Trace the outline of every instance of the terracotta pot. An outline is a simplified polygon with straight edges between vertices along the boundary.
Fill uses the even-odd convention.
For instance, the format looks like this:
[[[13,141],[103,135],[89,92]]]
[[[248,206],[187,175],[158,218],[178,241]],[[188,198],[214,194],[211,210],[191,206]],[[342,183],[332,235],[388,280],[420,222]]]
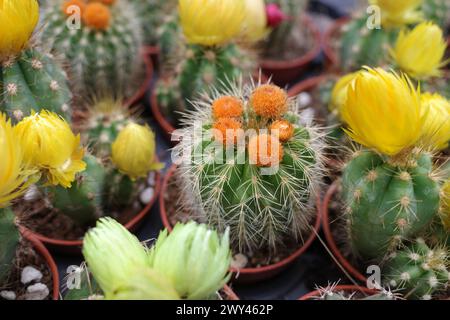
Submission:
[[[296,251],[286,258],[274,264],[257,268],[245,268],[237,270],[231,267],[231,271],[234,273],[233,282],[243,284],[254,283],[272,278],[284,270],[306,251],[315,239],[321,226],[320,197],[318,197],[316,221],[315,219],[314,230],[302,246],[297,249]],[[164,227],[171,231],[173,227],[169,221],[165,205],[164,196],[170,181],[176,169],[176,165],[173,165],[166,174],[163,181],[161,192],[159,199],[160,211],[161,219],[164,225]]]
[[[143,52],[149,57],[152,63],[153,69],[153,71],[158,71],[159,69],[160,49],[158,46],[144,46]]]
[[[143,82],[138,89],[134,95],[125,101],[124,106],[126,107],[130,107],[136,104],[142,100],[150,86],[153,76],[153,68],[152,57],[155,53],[156,48],[150,47],[142,47],[141,52],[143,58],[145,69],[145,78]]]
[[[324,34],[323,39],[323,49],[326,61],[326,66],[327,70],[335,70],[339,69],[339,54],[333,46],[334,39],[339,36],[343,26],[347,24],[352,19],[348,17],[344,17],[335,21],[331,28]]]
[[[232,301],[240,300],[239,298],[233,290],[227,285],[225,285],[222,291],[223,291],[225,295],[226,295],[228,300],[234,300]]]
[[[299,27],[306,28],[312,34],[313,44],[312,48],[306,53],[304,55],[292,60],[283,61],[281,60],[274,60],[264,59],[260,62],[260,66],[264,74],[268,77],[272,77],[272,81],[279,86],[283,87],[295,81],[308,69],[315,58],[318,57],[321,51],[321,38],[320,31],[309,16],[304,15],[302,21],[304,25]]]
[[[369,289],[365,287],[358,286],[352,285],[339,285],[337,286],[336,286],[334,291],[342,291],[350,293],[357,292],[361,293],[362,294],[372,295],[377,293],[380,292],[374,289]],[[321,296],[320,295],[320,290],[315,290],[305,295],[298,299],[303,301],[306,300],[313,300],[313,298]]]
[[[331,201],[336,194],[338,187],[339,182],[335,181],[328,189],[323,200],[321,211],[322,211],[323,219],[322,228],[324,232],[326,241],[330,250],[339,263],[345,270],[351,276],[355,278],[355,280],[361,281],[362,283],[366,283],[367,281],[366,277],[359,272],[344,256],[339,249],[334,239],[331,229],[329,211],[329,206]]]
[[[52,300],[59,300],[59,275],[57,266],[53,258],[42,242],[37,239],[30,231],[23,227],[19,227],[21,233],[23,237],[31,243],[38,254],[42,256],[46,262],[51,274],[53,286],[52,287]]]
[[[72,254],[77,255],[81,254],[81,250],[83,242],[82,240],[63,240],[50,238],[40,234],[34,232],[22,226],[22,229],[35,238],[42,242],[48,248],[53,251],[66,254]],[[154,195],[150,202],[135,216],[128,222],[124,226],[130,231],[136,231],[150,212],[157,199],[161,188],[161,174],[156,171],[155,178]]]
[[[162,129],[165,136],[167,140],[171,142],[172,145],[177,145],[178,141],[171,141],[173,131],[177,130],[169,120],[162,112],[157,99],[156,91],[153,89],[150,96],[150,107],[153,115],[155,119],[158,124]],[[269,81],[267,77],[263,74],[259,75],[254,73],[253,77],[257,82],[261,77],[261,83],[265,83]]]
[[[312,77],[302,81],[289,89],[288,92],[289,97],[295,97],[301,93],[306,92],[310,92],[317,88],[318,86],[329,78],[329,76],[325,75],[320,75],[318,76]]]

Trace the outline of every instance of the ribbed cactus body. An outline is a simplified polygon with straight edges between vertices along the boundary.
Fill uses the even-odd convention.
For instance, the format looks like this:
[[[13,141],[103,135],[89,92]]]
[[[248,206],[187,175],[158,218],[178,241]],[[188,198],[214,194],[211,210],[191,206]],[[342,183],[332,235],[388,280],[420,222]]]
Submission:
[[[151,0],[132,0],[128,2],[132,2],[134,6],[135,5],[138,16],[142,21],[143,30],[143,34],[144,40],[147,45],[157,45],[159,40],[157,31],[159,27],[163,21],[165,14],[164,8],[169,5],[167,4],[174,1],[168,0],[170,1]]]
[[[389,57],[388,48],[393,45],[396,39],[398,31],[394,30],[389,30],[382,27],[381,29],[369,29],[367,25],[367,15],[360,18],[353,20],[344,26],[339,46],[340,62],[340,66],[343,71],[350,71],[359,70],[363,65],[372,66],[376,66],[387,62],[387,58]]]
[[[440,26],[444,30],[449,30],[450,26],[450,2],[447,0],[425,0],[422,6],[422,10],[426,20],[430,20],[434,22]]]
[[[128,176],[121,173],[115,169],[110,169],[107,174],[105,182],[105,187],[103,195],[103,202],[105,211],[109,211],[115,209],[126,208],[132,205],[136,199],[138,195],[138,190],[136,187],[136,182],[132,181]]]
[[[85,96],[109,93],[114,94],[118,97],[130,97],[136,90],[142,68],[142,61],[140,51],[143,43],[141,25],[133,5],[126,1],[119,1],[110,7],[112,17],[108,28],[104,30],[93,29],[81,22],[81,28],[71,28],[67,27],[68,16],[61,10],[62,1],[54,0],[49,3],[44,11],[44,20],[48,22],[42,34],[43,42],[49,45],[55,53],[61,56],[70,63],[71,76],[76,92],[80,95]]]
[[[53,187],[45,189],[47,196],[54,209],[57,209],[59,212],[68,216],[80,226],[89,226],[94,223],[99,218],[103,216],[102,201],[106,176],[106,171],[101,161],[91,155],[87,155],[84,159],[87,165],[86,171],[80,174],[77,181],[73,183],[71,188],[66,189],[61,187]]]
[[[16,250],[20,240],[20,235],[17,227],[15,224],[15,215],[11,210],[7,209],[0,209],[0,287],[5,284],[11,271],[14,264],[13,263],[16,254]]]
[[[4,62],[1,68],[0,89],[0,110],[8,113],[16,121],[30,114],[32,110],[37,112],[43,109],[55,112],[68,120],[72,119],[70,107],[72,95],[68,86],[68,81],[64,72],[49,54],[45,54],[36,49],[30,49],[25,51],[15,60]]]
[[[383,276],[386,282],[393,290],[400,291],[404,293],[406,297],[416,299],[423,299],[428,300],[432,298],[434,294],[446,288],[450,279],[448,270],[447,272],[449,253],[446,247],[429,248],[423,239],[419,238],[414,243],[407,247],[392,254],[388,259],[383,268]]]
[[[224,47],[213,47],[191,46],[187,49],[186,55],[180,66],[180,72],[174,76],[160,81],[156,90],[158,101],[161,108],[168,114],[177,118],[177,112],[191,110],[193,105],[189,102],[198,99],[203,93],[210,94],[213,87],[224,92],[227,88],[227,84],[237,79],[242,75],[249,74],[251,68],[247,68],[248,62],[248,58],[244,57],[242,50],[232,44]]]
[[[291,36],[293,29],[299,27],[299,21],[302,13],[305,8],[306,4],[306,0],[272,0],[267,2],[277,4],[280,9],[287,18],[279,25],[274,28],[270,34],[266,43],[265,54],[269,56],[280,54],[280,50],[289,46],[289,41],[292,40]]]
[[[346,165],[343,176],[343,199],[347,207],[348,224],[351,246],[357,255],[368,260],[373,259],[379,261],[391,250],[396,248],[403,240],[413,237],[426,228],[437,214],[439,209],[439,184],[433,177],[432,158],[428,155],[420,155],[406,167],[402,167],[390,164],[380,156],[370,151],[363,151]]]

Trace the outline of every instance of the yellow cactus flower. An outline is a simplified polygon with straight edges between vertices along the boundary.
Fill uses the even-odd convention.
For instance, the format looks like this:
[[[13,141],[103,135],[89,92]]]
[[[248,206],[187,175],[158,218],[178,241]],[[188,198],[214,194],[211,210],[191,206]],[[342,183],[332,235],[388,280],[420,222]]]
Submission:
[[[394,49],[391,53],[394,59],[400,68],[411,76],[419,79],[434,76],[438,76],[442,73],[438,70],[446,64],[443,60],[447,46],[446,40],[444,39],[443,32],[438,26],[430,22],[425,22],[416,26],[413,30],[409,31],[402,30],[398,38]]]
[[[32,176],[37,172],[29,169],[25,162],[22,148],[17,142],[17,138],[10,122],[3,113],[0,113],[0,143],[2,155],[2,159],[0,162],[0,208],[7,206],[11,200],[21,195],[28,187],[32,183],[36,182],[38,176]]]
[[[19,54],[27,44],[39,20],[39,6],[37,0],[0,0],[0,62],[1,62]]]
[[[268,24],[267,17],[266,8],[264,0],[245,0],[246,10],[246,17],[243,25],[243,29],[241,34],[244,40],[251,42],[256,42],[261,40],[266,37],[270,30],[267,26]]]
[[[339,114],[342,106],[346,101],[347,97],[348,87],[354,80],[359,73],[360,72],[351,73],[346,75],[342,77],[338,80],[333,88],[331,95],[331,100],[329,106],[329,110],[335,113]]]
[[[419,10],[423,0],[371,0],[370,3],[378,6],[381,10],[381,15],[382,23],[384,27],[400,27],[405,25],[410,24],[416,23],[422,20],[422,12]]]
[[[162,168],[161,164],[155,162],[155,152],[156,147],[155,142],[155,136],[148,126],[142,126],[135,123],[130,123],[123,129],[122,129],[117,138],[112,145],[112,160],[116,167],[123,173],[129,176],[133,181],[141,177],[145,177],[150,171]]]
[[[426,147],[430,147],[437,150],[442,150],[448,147],[448,144],[450,140],[450,102],[439,94],[423,93],[421,97],[422,107],[422,113],[425,118],[425,122],[422,128],[423,136],[422,135],[423,142]]]
[[[413,86],[407,76],[400,76],[392,72],[387,72],[379,68],[375,69],[368,68],[364,71],[359,73],[352,84],[348,88],[347,99],[341,110],[342,119],[348,124],[347,134],[356,142],[390,156],[396,155],[405,149],[414,145],[419,139],[421,135],[421,128],[424,121],[421,112],[420,94]]]
[[[25,159],[38,168],[43,172],[49,185],[60,185],[66,188],[70,187],[75,178],[76,174],[85,170],[86,164],[83,160],[84,150],[80,144],[80,135],[75,136],[68,124],[65,120],[56,114],[48,111],[42,111],[25,118],[15,126],[15,131],[24,151]]]
[[[241,0],[179,0],[179,15],[184,34],[190,44],[196,44],[208,46],[222,45],[236,37],[241,32],[245,16],[245,2]]]
[[[442,202],[441,215],[441,219],[446,229],[450,231],[450,179],[448,179],[444,184],[442,191]]]

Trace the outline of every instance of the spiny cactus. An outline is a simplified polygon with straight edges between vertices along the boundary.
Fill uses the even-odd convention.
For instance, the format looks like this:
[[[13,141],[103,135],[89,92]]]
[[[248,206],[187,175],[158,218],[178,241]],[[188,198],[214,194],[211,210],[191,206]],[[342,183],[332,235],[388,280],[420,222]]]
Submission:
[[[72,95],[68,87],[68,81],[65,73],[50,54],[45,54],[37,49],[29,49],[22,52],[20,56],[16,59],[9,59],[3,62],[0,72],[0,110],[8,113],[15,121],[19,121],[25,116],[29,116],[32,110],[37,112],[43,109],[55,112],[70,121],[71,117],[71,111],[70,107]]]
[[[6,282],[13,266],[13,261],[16,254],[16,250],[19,243],[20,237],[19,231],[15,223],[15,216],[13,212],[9,209],[0,209],[0,287]]]
[[[404,240],[409,239],[425,229],[437,214],[440,200],[438,176],[433,168],[432,154],[415,154],[406,165],[398,165],[371,151],[361,151],[356,153],[353,158],[345,167],[342,180],[343,190],[343,200],[347,206],[346,210],[351,246],[357,255],[365,259],[373,259],[380,260],[388,252],[396,248]]]
[[[343,26],[342,35],[339,44],[340,64],[340,68],[345,71],[353,71],[358,69],[365,65],[374,66],[389,62],[385,58],[388,57],[388,48],[394,44],[398,34],[398,29],[388,29],[384,28],[378,29],[369,29],[367,25],[368,16],[364,15],[355,19]]]
[[[242,252],[254,252],[262,248],[275,252],[285,243],[286,239],[301,240],[301,232],[308,232],[313,214],[314,202],[322,176],[322,139],[316,128],[302,124],[293,111],[296,101],[288,99],[285,91],[273,85],[243,86],[239,83],[236,88],[224,95],[216,92],[206,100],[196,104],[196,110],[186,116],[186,128],[182,132],[182,137],[193,137],[181,141],[175,150],[180,154],[185,154],[186,150],[192,150],[192,154],[179,165],[178,174],[184,193],[183,201],[192,206],[201,219],[208,221],[215,228],[222,231],[229,226],[233,248]]]
[[[43,42],[64,59],[70,62],[71,74],[76,92],[82,96],[95,96],[99,93],[103,94],[107,93],[114,94],[118,97],[131,97],[139,81],[142,63],[140,50],[143,44],[142,35],[142,27],[133,4],[127,1],[118,1],[108,6],[98,2],[94,2],[63,0],[50,0],[44,10],[43,20],[48,22],[42,34]],[[81,15],[80,27],[74,25],[69,26],[67,21],[77,20],[78,10]],[[81,9],[72,11],[74,7]]]
[[[390,255],[386,263],[383,267],[383,275],[387,285],[396,290],[400,290],[404,293],[406,298],[430,300],[435,294],[447,288],[450,278],[450,274],[447,269],[449,255],[448,248],[444,247],[429,248],[422,238],[418,238],[409,246]]]
[[[268,23],[273,29],[268,37],[267,41],[265,42],[264,55],[270,57],[279,57],[283,53],[282,51],[292,45],[292,35],[296,28],[299,28],[300,20],[302,13],[306,6],[307,0],[270,0],[266,2],[268,6],[272,5],[276,5],[284,17],[280,17],[281,21],[276,21],[275,25],[271,25],[270,14]]]
[[[68,189],[59,187],[46,188],[45,192],[48,202],[54,210],[69,217],[78,224],[82,226],[89,226],[103,215],[103,196],[106,174],[106,170],[101,161],[91,155],[87,155],[84,159],[87,165],[86,170],[77,177],[77,181]]]
[[[357,291],[353,291],[339,290],[338,289],[336,284],[323,288],[319,288],[319,295],[313,299],[320,300],[338,301],[353,300],[395,300],[399,298],[398,295],[394,294],[390,291],[383,289],[378,293],[372,294],[373,295],[362,293]]]

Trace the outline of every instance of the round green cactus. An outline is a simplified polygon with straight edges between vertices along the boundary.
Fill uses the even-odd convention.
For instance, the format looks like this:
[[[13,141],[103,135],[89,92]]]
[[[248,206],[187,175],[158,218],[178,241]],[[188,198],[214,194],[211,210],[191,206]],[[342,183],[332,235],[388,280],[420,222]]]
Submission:
[[[90,3],[82,10],[87,11],[89,6],[94,5],[103,6],[110,16],[109,20],[86,22],[84,13],[80,22],[80,27],[74,26],[68,26],[68,15],[62,11],[64,0],[53,0],[48,2],[44,9],[43,19],[48,22],[42,34],[43,42],[50,46],[53,51],[70,63],[71,75],[76,93],[81,96],[86,97],[109,93],[121,97],[129,97],[133,95],[137,84],[139,85],[142,62],[140,51],[143,43],[141,22],[137,15],[134,5],[126,1],[118,1],[110,6]],[[107,13],[103,13],[98,17],[104,17]]]
[[[68,86],[68,81],[65,73],[50,54],[45,54],[36,49],[28,49],[21,54],[16,60],[5,61],[0,69],[0,93],[2,97],[0,101],[0,111],[7,112],[12,119],[19,121],[22,117],[30,115],[32,110],[37,112],[44,109],[54,112],[62,116],[70,122],[71,116],[71,109],[70,107],[72,95]]]
[[[316,128],[302,124],[294,113],[295,101],[288,100],[285,92],[274,85],[263,85],[255,88],[253,86],[233,88],[227,95],[221,96],[218,92],[207,100],[197,104],[195,111],[187,116],[187,128],[182,130],[181,136],[193,139],[183,139],[176,148],[178,155],[192,149],[191,159],[181,162],[178,171],[182,186],[185,192],[183,200],[189,202],[189,206],[195,208],[200,217],[222,232],[229,226],[232,245],[235,251],[250,253],[264,248],[274,252],[284,245],[287,239],[300,241],[302,232],[309,231],[314,210],[314,204],[322,174],[322,139]],[[246,138],[230,144],[224,130]],[[280,132],[279,140],[274,136],[276,131]],[[237,118],[221,118],[227,115]],[[223,132],[222,138],[215,135]],[[263,155],[264,151],[268,152],[267,158]],[[261,163],[262,158],[269,161]],[[263,147],[267,143],[267,150]]]
[[[390,251],[394,249],[405,240],[415,236],[426,228],[438,214],[440,198],[439,182],[433,171],[432,156],[428,154],[422,154],[416,155],[405,165],[400,166],[371,151],[362,151],[356,153],[353,158],[345,167],[342,180],[343,190],[343,200],[346,206],[346,213],[348,221],[350,244],[356,255],[368,260],[375,260],[379,261]]]
[[[86,170],[80,174],[76,181],[71,187],[67,189],[60,187],[48,187],[45,192],[52,208],[63,214],[68,216],[80,226],[90,226],[99,218],[104,215],[103,210],[103,204],[102,200],[106,175],[106,169],[101,161],[93,156],[87,155],[84,159],[87,165]]]
[[[418,238],[414,243],[407,247],[391,254],[383,268],[383,274],[386,284],[392,288],[404,292],[406,298],[430,300],[435,294],[446,288],[450,280],[450,274],[447,270],[449,254],[447,246],[430,249],[422,238]]]
[[[363,16],[350,22],[343,27],[342,33],[339,45],[340,63],[340,68],[345,72],[359,70],[363,65],[376,66],[388,62],[385,57],[389,57],[388,48],[394,44],[398,34],[398,29],[377,28],[369,29],[367,25],[368,16],[364,15]]]

